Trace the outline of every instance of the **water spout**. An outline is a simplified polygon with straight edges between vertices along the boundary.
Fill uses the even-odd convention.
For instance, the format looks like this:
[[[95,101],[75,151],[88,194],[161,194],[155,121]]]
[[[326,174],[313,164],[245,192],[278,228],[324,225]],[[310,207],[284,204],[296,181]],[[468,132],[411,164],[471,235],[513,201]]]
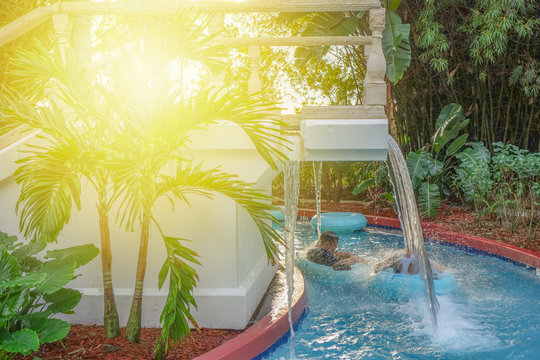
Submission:
[[[294,338],[295,337],[291,311],[292,307],[294,288],[295,244],[294,246],[296,225],[298,209],[299,185],[299,161],[289,161],[285,164],[284,177],[285,207],[284,206],[285,218],[285,241],[287,245],[285,253],[285,263],[287,282],[288,304],[288,315],[291,338],[290,349],[290,358],[295,359]]]
[[[420,276],[424,281],[426,291],[427,301],[434,330],[436,331],[437,327],[437,313],[439,309],[439,304],[435,293],[432,270],[427,255],[418,211],[414,196],[414,191],[405,160],[397,143],[391,136],[388,136],[388,166],[398,210],[398,215],[402,226],[406,250],[414,253],[419,260],[420,264]]]

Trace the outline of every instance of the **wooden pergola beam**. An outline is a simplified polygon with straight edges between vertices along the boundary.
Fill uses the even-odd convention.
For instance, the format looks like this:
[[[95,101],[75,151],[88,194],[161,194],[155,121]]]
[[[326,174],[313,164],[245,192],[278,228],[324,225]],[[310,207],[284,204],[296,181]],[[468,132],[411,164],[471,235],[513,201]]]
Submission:
[[[338,46],[349,45],[354,46],[370,44],[372,43],[371,37],[367,36],[308,36],[302,37],[301,36],[284,38],[276,37],[261,37],[239,38],[218,38],[214,41],[218,44],[230,47],[263,46],[275,47],[286,46]]]
[[[74,2],[58,3],[33,10],[25,15],[0,29],[0,47],[49,20],[55,14],[65,14],[86,16],[95,15],[168,15],[175,14],[181,9],[190,9],[196,11],[211,13],[237,13],[260,12],[330,12],[353,11],[366,11],[372,8],[377,8],[381,6],[378,0],[298,0],[294,1],[272,0],[222,1],[184,1],[180,0],[154,1],[145,0],[128,2]],[[366,40],[339,39],[335,38],[340,44],[329,41],[318,45],[358,45],[370,43]],[[290,41],[273,39],[274,45],[267,43],[268,46],[286,46],[309,45],[307,44],[299,44],[296,39]],[[265,45],[254,40],[245,40],[247,45]]]
[[[376,0],[297,0],[288,1],[278,0],[214,1],[204,0],[196,1],[132,1],[128,3],[114,2],[67,2],[61,4],[61,12],[77,15],[100,15],[104,14],[117,15],[144,15],[157,14],[161,15],[174,14],[180,9],[191,9],[195,11],[218,13],[276,12],[331,12],[354,11],[366,11],[372,8],[380,7],[380,2]]]
[[[18,37],[47,21],[51,18],[53,14],[58,12],[59,4],[56,4],[45,7],[35,9],[14,21],[0,28],[0,47],[14,40]]]

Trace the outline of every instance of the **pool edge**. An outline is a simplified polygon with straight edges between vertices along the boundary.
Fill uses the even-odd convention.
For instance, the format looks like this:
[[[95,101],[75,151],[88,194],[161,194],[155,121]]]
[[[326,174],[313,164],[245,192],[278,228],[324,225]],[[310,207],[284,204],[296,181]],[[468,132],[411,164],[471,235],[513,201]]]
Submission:
[[[270,314],[265,317],[242,333],[218,347],[194,359],[196,360],[227,360],[250,359],[256,358],[267,351],[290,330],[286,312],[281,317],[272,321]],[[463,246],[493,254],[527,265],[540,270],[540,253],[525,249],[501,242],[485,238],[448,231],[438,224],[422,222],[422,226],[424,237],[434,240]],[[401,229],[400,219],[379,216],[367,215],[368,225],[373,225],[395,229]],[[294,305],[292,312],[293,324],[300,320],[307,307],[307,300],[303,287],[302,293]],[[303,211],[298,216],[312,217],[315,212]],[[294,273],[300,273],[297,267]],[[302,276],[302,287],[304,286]]]
[[[243,332],[214,349],[202,355],[195,358],[195,360],[229,360],[252,359],[262,354],[273,346],[277,341],[288,333],[290,329],[288,318],[286,303],[280,303],[280,307],[271,312]],[[302,285],[292,307],[291,315],[293,323],[297,322],[305,312],[307,307],[307,300],[304,287],[304,279],[299,269],[295,267],[295,284]],[[301,281],[298,283],[297,273]],[[276,312],[279,313],[276,317]]]

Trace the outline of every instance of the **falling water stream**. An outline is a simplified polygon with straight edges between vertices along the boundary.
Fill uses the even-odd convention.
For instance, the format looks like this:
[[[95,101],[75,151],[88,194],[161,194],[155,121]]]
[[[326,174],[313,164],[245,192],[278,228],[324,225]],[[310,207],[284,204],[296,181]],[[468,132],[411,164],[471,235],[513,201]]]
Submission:
[[[321,203],[322,171],[322,161],[315,161],[312,163],[313,165],[314,184],[315,190],[316,209],[317,223],[317,239],[320,239],[321,231]]]
[[[288,317],[291,337],[290,348],[290,359],[295,359],[294,340],[294,324],[292,320],[292,307],[294,288],[295,245],[294,247],[296,225],[298,210],[299,184],[299,161],[289,161],[285,164],[284,177],[285,206],[284,210],[285,214],[285,241],[287,245],[285,252],[285,263],[287,283],[288,305]]]
[[[398,214],[402,228],[406,250],[415,254],[421,264],[420,269],[420,277],[424,280],[428,305],[434,331],[437,329],[437,313],[439,309],[439,304],[435,292],[432,271],[425,247],[421,225],[411,180],[409,174],[405,160],[397,143],[391,136],[388,136],[389,145],[388,150],[388,166],[393,187],[398,210]]]
[[[425,283],[427,302],[434,332],[437,328],[437,313],[439,309],[439,304],[434,290],[433,275],[425,247],[421,225],[412,185],[405,160],[398,145],[393,138],[388,136],[388,167],[393,186],[399,217],[404,235],[405,249],[416,255],[420,263],[420,276]],[[284,177],[285,203],[285,241],[287,245],[285,256],[285,264],[287,279],[288,305],[288,315],[291,338],[289,359],[295,359],[295,336],[291,310],[293,300],[294,284],[295,249],[294,242],[298,209],[299,183],[300,176],[299,171],[300,165],[299,161],[288,161],[285,166]],[[322,166],[322,162],[313,162],[313,168],[316,200],[317,218],[317,234],[320,239],[321,225],[320,215]]]

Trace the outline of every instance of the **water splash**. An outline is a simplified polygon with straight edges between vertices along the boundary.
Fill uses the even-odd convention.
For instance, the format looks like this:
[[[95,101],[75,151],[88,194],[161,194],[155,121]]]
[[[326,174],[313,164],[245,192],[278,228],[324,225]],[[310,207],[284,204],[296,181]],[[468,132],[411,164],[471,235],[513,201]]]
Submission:
[[[418,211],[414,196],[414,191],[405,160],[397,143],[391,136],[388,136],[389,145],[388,150],[388,167],[398,210],[398,214],[403,231],[406,250],[414,253],[419,260],[420,264],[420,272],[419,276],[424,280],[427,302],[429,309],[432,324],[435,332],[437,328],[437,313],[440,307],[435,293],[432,270],[427,255]]]
[[[294,338],[295,336],[292,318],[292,306],[294,290],[295,247],[294,245],[296,225],[298,209],[299,185],[299,168],[300,166],[298,161],[288,161],[285,165],[284,175],[285,205],[284,209],[285,215],[285,241],[287,245],[285,253],[285,263],[287,283],[288,303],[288,317],[291,336],[290,349],[290,355],[291,359],[295,359]]]
[[[438,297],[442,307],[437,316],[438,324],[438,331],[434,334],[431,325],[423,313],[425,310],[419,309],[410,303],[404,305],[402,310],[406,315],[421,319],[413,325],[415,335],[422,337],[427,336],[431,339],[432,345],[435,349],[443,350],[451,353],[462,354],[466,354],[472,352],[490,351],[496,349],[502,349],[505,345],[503,341],[497,337],[497,329],[485,321],[483,311],[479,304],[459,302],[451,296],[445,295]]]
[[[322,161],[313,162],[313,170],[314,180],[315,194],[317,217],[317,239],[320,239],[321,231],[321,203],[322,171]]]

